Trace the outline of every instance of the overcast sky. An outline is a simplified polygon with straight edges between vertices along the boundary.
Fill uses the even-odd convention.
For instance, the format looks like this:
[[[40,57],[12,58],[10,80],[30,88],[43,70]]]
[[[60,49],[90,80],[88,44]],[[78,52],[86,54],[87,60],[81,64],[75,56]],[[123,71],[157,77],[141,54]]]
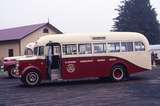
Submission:
[[[49,19],[50,23],[59,29],[63,32],[67,33],[78,32],[105,32],[111,30],[113,24],[113,20],[112,19],[117,16],[117,12],[114,9],[118,8],[118,6],[122,0],[0,0],[0,29],[4,29],[7,28],[20,26],[32,24],[42,23],[47,22],[49,17]],[[156,11],[158,15],[158,20],[160,20],[160,0],[151,0],[151,3],[156,10]]]

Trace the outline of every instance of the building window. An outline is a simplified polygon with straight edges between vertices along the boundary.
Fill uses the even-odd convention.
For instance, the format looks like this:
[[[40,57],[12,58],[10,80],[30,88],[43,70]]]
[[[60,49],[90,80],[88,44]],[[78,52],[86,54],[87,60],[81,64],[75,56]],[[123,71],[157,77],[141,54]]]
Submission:
[[[8,56],[10,57],[14,56],[14,50],[12,49],[8,49]]]
[[[44,30],[43,28],[43,33],[49,33],[49,31],[46,27]]]

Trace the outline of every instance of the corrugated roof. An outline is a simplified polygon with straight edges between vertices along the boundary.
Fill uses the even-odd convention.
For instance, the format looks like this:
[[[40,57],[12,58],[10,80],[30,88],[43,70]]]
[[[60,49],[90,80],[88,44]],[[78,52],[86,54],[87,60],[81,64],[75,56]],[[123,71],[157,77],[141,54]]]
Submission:
[[[48,24],[53,29],[58,33],[63,33],[57,29],[53,26],[48,23],[40,23],[42,24],[37,24],[24,26],[12,28],[0,30],[0,41],[4,41],[15,40],[19,40],[23,38],[33,32],[44,26]]]

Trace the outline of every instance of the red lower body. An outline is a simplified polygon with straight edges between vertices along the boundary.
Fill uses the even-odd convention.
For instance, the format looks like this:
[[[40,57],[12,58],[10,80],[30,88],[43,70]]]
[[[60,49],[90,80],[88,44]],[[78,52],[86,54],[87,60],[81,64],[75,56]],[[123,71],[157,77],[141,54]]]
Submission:
[[[113,66],[118,65],[123,65],[126,69],[128,74],[130,74],[140,72],[147,70],[147,69],[138,66],[126,60],[116,57],[111,57],[107,56],[101,57],[96,56],[98,57],[82,57],[66,58],[60,59],[60,67],[59,72],[60,70],[60,78],[65,80],[70,79],[76,79],[94,77],[107,77],[111,75]],[[50,75],[48,75],[47,67],[47,63],[46,60],[36,60],[34,61],[21,61],[20,64],[19,70],[21,70],[19,74],[22,75],[27,71],[30,69],[34,69],[39,71],[40,73],[41,80],[48,80]]]
[[[122,59],[115,57],[109,57],[105,56],[107,57],[91,57],[73,58],[66,58],[61,60],[62,64],[61,72],[62,78],[63,79],[74,79],[78,78],[93,77],[105,77],[110,76],[112,71],[112,67],[115,65],[123,65],[126,69],[129,75],[130,74],[140,72],[147,70],[147,69],[137,66],[130,62],[123,59]]]

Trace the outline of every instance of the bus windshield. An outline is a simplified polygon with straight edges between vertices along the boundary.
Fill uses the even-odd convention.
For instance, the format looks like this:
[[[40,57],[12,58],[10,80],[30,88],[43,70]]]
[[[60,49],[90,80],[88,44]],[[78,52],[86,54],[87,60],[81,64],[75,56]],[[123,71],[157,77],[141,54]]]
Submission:
[[[26,48],[24,54],[25,55],[33,55],[33,50],[29,48]]]
[[[44,46],[37,46],[39,47],[35,47],[34,50],[34,55],[39,56],[43,56],[44,54]]]
[[[44,54],[44,46],[39,46],[39,51],[38,55],[41,56],[45,55]]]
[[[38,53],[38,47],[35,47],[34,50],[34,55],[37,55]]]

